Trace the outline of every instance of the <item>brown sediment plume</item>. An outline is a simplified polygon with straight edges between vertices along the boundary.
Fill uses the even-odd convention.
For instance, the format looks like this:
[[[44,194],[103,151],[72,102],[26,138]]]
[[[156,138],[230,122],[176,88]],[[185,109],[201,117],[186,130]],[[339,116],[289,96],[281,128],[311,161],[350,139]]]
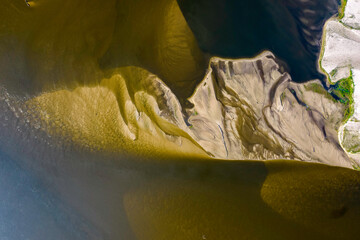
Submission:
[[[43,124],[50,135],[88,148],[92,151],[115,152],[129,151],[140,154],[177,153],[213,157],[223,159],[250,159],[254,160],[285,159],[319,162],[349,167],[353,164],[341,148],[336,133],[343,116],[343,106],[323,92],[312,91],[311,84],[321,87],[318,81],[307,84],[292,84],[290,75],[283,72],[272,54],[268,51],[253,59],[232,60],[213,58],[204,79],[196,89],[188,104],[184,104],[204,72],[204,57],[176,2],[172,0],[144,1],[108,1],[104,4],[96,1],[44,1],[40,0],[31,5],[5,2],[2,12],[6,15],[17,14],[18,18],[11,18],[1,27],[0,58],[1,82],[10,91],[30,95],[26,105],[34,111],[33,116]]]
[[[114,152],[126,151],[132,148],[128,144],[142,147],[147,152],[153,152],[151,146],[161,143],[163,138],[172,138],[169,133],[173,127],[159,122],[156,114],[149,115],[143,114],[146,130],[144,135],[133,129],[138,126],[137,119],[132,119],[139,104],[134,102],[135,98],[143,100],[148,97],[152,101],[151,97],[145,96],[146,89],[140,89],[137,81],[141,82],[151,75],[146,69],[159,76],[178,96],[181,101],[190,95],[206,69],[205,59],[175,0],[145,1],[120,1],[113,0],[104,2],[79,0],[71,1],[53,1],[35,0],[27,2],[3,0],[0,12],[2,24],[0,28],[0,83],[11,94],[30,99],[27,104],[31,110],[36,122],[40,121],[45,125],[49,134],[90,149]],[[180,152],[190,151],[186,146],[204,156],[200,147],[193,144],[185,133],[178,133],[174,141],[182,142],[174,145]],[[147,134],[158,135],[159,130],[163,137],[152,139],[146,145],[142,140],[134,141],[137,136],[141,139]],[[113,74],[115,69],[120,69],[121,74]],[[155,152],[161,149],[167,152],[172,151],[155,147]]]
[[[186,97],[191,93],[197,82],[202,78],[206,65],[205,59],[175,0],[144,1],[130,1],[112,0],[104,2],[79,0],[71,1],[50,1],[36,0],[29,2],[29,6],[23,1],[11,1],[3,0],[1,13],[0,40],[0,82],[16,93],[38,94],[43,92],[83,86],[96,85],[104,76],[105,69],[129,66],[138,66],[148,70],[158,75],[180,96]]]
[[[72,91],[62,90],[43,94],[27,101],[26,105],[32,110],[34,118],[40,120],[42,124],[53,137],[74,143],[79,146],[86,146],[90,151],[120,153],[135,153],[139,155],[152,156],[187,154],[194,156],[207,156],[201,147],[183,130],[177,126],[176,119],[182,119],[181,107],[176,97],[166,85],[154,75],[141,68],[133,67],[118,68],[110,78],[102,80],[96,87],[79,87]],[[175,121],[168,121],[169,116]]]
[[[124,206],[131,228],[138,239],[239,239],[243,238],[250,239],[356,239],[358,234],[355,221],[360,218],[359,197],[359,173],[353,170],[317,164],[293,161],[241,162],[210,162],[179,167],[178,175],[167,177],[156,177],[142,186],[126,193],[124,197]]]

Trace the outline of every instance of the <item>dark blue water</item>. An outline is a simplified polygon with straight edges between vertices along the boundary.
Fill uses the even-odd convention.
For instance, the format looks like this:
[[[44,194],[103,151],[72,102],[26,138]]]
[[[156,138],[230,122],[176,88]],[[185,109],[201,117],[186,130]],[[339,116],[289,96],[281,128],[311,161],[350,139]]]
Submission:
[[[178,0],[179,4],[185,17],[196,37],[202,50],[212,55],[233,58],[252,57],[265,50],[270,50],[279,58],[287,64],[286,69],[291,75],[294,81],[302,82],[317,78],[321,79],[325,77],[318,71],[317,62],[320,51],[323,26],[326,20],[337,13],[340,4],[340,0],[253,0],[249,1],[235,0]]]

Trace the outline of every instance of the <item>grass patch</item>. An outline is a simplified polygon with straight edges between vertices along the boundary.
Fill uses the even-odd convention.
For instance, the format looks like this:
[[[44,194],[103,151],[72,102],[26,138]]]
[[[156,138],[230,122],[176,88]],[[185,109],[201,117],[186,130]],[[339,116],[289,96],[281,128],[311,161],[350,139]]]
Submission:
[[[320,94],[333,101],[334,102],[338,102],[342,103],[345,107],[344,113],[343,122],[347,122],[350,117],[354,114],[354,101],[353,97],[354,89],[354,85],[352,71],[350,71],[350,76],[347,78],[342,79],[331,85],[328,92],[322,85],[321,85],[317,83],[311,83],[307,84],[304,86],[306,90],[314,92]]]
[[[345,8],[347,4],[347,0],[342,0],[341,3],[341,7],[339,9],[338,18],[341,19],[345,16],[344,15]]]
[[[342,79],[331,86],[331,94],[336,100],[340,102],[346,106],[343,121],[345,122],[353,115],[354,111],[354,98],[353,100],[354,86],[352,72],[351,70],[349,78],[346,78]]]
[[[359,171],[360,171],[360,166],[358,165],[353,165],[354,170]]]
[[[347,152],[355,154],[360,152],[360,139],[358,135],[356,134],[354,134],[347,129],[345,128],[343,133],[343,137],[342,142],[344,148]]]
[[[283,104],[283,102],[286,96],[286,94],[287,93],[283,92],[280,97],[281,104]]]
[[[338,69],[336,68],[334,69],[330,72],[330,75],[333,76],[337,73]]]
[[[323,95],[327,98],[333,101],[334,102],[338,101],[327,91],[326,90],[323,86],[317,83],[310,83],[312,84],[308,84],[304,86],[307,91],[312,91],[316,93],[322,94]]]

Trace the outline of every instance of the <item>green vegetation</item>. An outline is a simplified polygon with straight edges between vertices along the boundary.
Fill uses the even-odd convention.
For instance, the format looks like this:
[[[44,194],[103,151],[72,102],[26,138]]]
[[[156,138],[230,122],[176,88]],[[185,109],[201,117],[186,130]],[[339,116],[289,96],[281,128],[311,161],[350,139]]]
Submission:
[[[354,170],[359,171],[360,171],[360,166],[358,165],[353,165]]]
[[[360,140],[359,136],[356,135],[358,134],[353,134],[352,132],[345,128],[343,134],[343,139],[342,143],[345,150],[350,153],[359,153],[360,151]]]
[[[342,79],[335,83],[330,86],[329,91],[326,90],[321,84],[317,83],[310,83],[305,85],[304,88],[309,91],[312,91],[316,93],[320,94],[334,102],[339,102],[343,104],[345,106],[343,122],[345,122],[353,115],[354,111],[354,98],[353,100],[354,86],[352,73],[350,70],[350,76],[347,78]],[[329,74],[336,74],[333,71]]]
[[[330,75],[333,76],[337,73],[338,69],[336,68],[334,69],[330,72]]]
[[[332,92],[331,92],[336,99],[340,102],[345,105],[346,105],[343,122],[344,121],[345,122],[353,115],[354,111],[354,101],[353,97],[354,89],[354,85],[353,81],[352,72],[350,72],[350,76],[339,81],[335,83],[332,87]]]
[[[322,61],[325,50],[326,42],[326,34],[327,34],[326,30],[326,26],[324,26],[323,34],[322,39],[321,49],[319,58],[318,62],[320,70],[326,75],[329,80],[330,80],[330,76],[334,76],[337,72],[335,69],[329,73],[322,67]],[[338,12],[338,16],[339,22],[344,16],[344,14],[345,8],[347,4],[347,0],[341,0],[341,5]]]
[[[346,150],[351,153],[355,153],[354,154],[359,152],[360,148],[360,145],[358,144],[356,144],[347,149]]]
[[[338,15],[339,19],[342,19],[344,17],[344,13],[347,2],[347,0],[342,0],[341,7],[340,6]]]
[[[326,90],[323,86],[317,83],[312,83],[308,84],[304,86],[307,91],[312,91],[316,93],[322,94],[323,95],[327,98],[335,102],[336,102],[336,99],[327,91]]]
[[[286,94],[287,93],[283,92],[280,97],[281,103],[282,105],[283,103],[284,98],[285,100],[286,95]]]

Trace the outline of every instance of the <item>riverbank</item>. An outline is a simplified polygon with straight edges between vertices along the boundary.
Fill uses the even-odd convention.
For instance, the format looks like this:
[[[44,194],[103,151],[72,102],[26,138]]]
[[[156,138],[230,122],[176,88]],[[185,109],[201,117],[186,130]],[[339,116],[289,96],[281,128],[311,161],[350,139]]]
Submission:
[[[359,163],[360,159],[360,121],[359,123],[360,115],[360,40],[360,0],[347,0],[349,1],[344,1],[338,17],[330,19],[325,26],[323,38],[323,51],[319,61],[321,69],[326,73],[331,84],[334,84],[343,79],[353,78],[352,79],[354,85],[353,94],[353,114],[345,124],[339,129],[339,138],[342,145],[349,155]]]

